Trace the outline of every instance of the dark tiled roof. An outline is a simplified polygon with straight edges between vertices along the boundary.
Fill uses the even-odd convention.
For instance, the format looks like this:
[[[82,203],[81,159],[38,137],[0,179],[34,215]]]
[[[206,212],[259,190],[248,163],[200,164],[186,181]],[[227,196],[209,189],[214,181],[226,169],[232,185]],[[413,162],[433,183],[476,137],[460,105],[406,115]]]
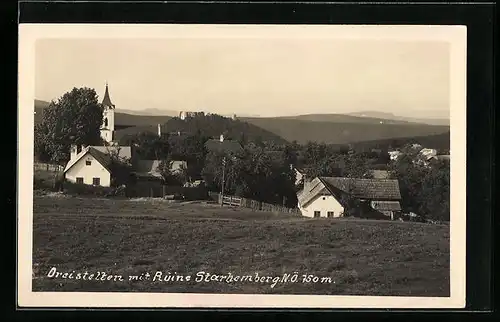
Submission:
[[[221,142],[220,140],[216,139],[210,139],[205,143],[205,147],[211,152],[226,153],[237,153],[242,151],[243,149],[238,141],[234,140],[225,140]]]
[[[111,107],[115,107],[114,106],[111,101],[108,89],[108,85],[106,83],[106,87],[104,97],[102,103],[103,105]]]
[[[356,198],[378,200],[400,200],[401,198],[398,180],[384,179],[361,179],[355,178],[333,177],[321,177],[320,179],[330,191],[341,191],[350,194]]]
[[[318,196],[325,195],[331,195],[331,192],[328,190],[323,182],[317,178],[315,178],[310,182],[304,186],[304,187],[298,194],[298,199],[300,206],[304,206]]]

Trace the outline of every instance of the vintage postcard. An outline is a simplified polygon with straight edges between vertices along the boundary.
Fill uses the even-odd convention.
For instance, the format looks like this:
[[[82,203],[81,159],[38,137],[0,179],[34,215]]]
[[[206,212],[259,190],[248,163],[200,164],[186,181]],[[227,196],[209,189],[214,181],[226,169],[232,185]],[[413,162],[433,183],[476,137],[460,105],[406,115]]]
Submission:
[[[18,303],[19,307],[230,308],[461,308],[465,306],[466,40],[465,26],[259,25],[19,24],[18,275]]]

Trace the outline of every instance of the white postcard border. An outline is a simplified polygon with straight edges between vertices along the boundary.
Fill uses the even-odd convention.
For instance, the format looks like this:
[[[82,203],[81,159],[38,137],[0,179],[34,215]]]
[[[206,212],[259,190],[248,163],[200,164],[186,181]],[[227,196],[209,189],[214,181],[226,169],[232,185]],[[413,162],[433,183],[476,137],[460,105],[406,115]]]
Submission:
[[[18,160],[18,203],[17,302],[20,307],[80,307],[147,308],[151,307],[170,308],[178,307],[193,308],[396,308],[463,308],[465,304],[466,190],[466,26],[403,26],[385,25],[373,26],[351,25],[212,25],[91,24],[19,24]],[[55,38],[85,38],[89,39],[108,38],[142,38],[215,38],[284,38],[288,37],[301,38],[370,39],[396,39],[404,41],[447,41],[450,45],[450,116],[451,146],[450,253],[450,297],[393,297],[359,296],[219,294],[162,293],[32,292],[33,161],[35,78],[35,44],[38,39]]]

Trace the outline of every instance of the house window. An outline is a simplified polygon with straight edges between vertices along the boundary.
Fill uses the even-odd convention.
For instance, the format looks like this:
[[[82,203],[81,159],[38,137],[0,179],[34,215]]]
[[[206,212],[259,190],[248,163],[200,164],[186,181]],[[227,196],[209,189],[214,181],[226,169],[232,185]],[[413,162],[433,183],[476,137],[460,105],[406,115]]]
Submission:
[[[314,216],[315,218],[320,217],[320,211],[314,211]]]
[[[76,179],[76,183],[79,184],[83,184],[84,180],[83,182],[83,177],[77,177]]]
[[[327,217],[334,217],[334,212],[332,211],[328,211],[327,213]]]
[[[91,161],[89,160],[86,161],[86,166],[90,166],[91,165]]]
[[[93,185],[99,186],[100,184],[100,178],[93,178]]]

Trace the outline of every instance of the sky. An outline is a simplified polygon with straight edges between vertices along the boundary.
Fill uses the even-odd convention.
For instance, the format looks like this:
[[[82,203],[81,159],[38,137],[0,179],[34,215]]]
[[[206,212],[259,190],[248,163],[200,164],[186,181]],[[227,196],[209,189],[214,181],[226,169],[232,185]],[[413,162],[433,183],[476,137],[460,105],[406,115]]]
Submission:
[[[104,39],[43,39],[36,42],[35,81],[35,98],[48,101],[58,98],[74,87],[90,87],[95,89],[101,101],[108,81],[111,99],[118,109],[139,110],[150,108],[174,111],[201,111],[224,114],[271,116],[286,115],[343,113],[366,111],[380,111],[408,117],[449,118],[450,54],[449,44],[445,42],[362,39],[332,39],[310,38],[295,39],[289,38],[226,38]]]

